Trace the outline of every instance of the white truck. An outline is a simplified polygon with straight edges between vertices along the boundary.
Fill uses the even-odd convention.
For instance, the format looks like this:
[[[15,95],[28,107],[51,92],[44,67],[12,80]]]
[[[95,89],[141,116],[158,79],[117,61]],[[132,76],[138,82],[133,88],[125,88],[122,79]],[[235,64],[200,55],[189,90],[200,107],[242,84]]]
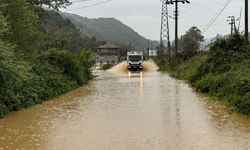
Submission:
[[[142,64],[144,59],[143,55],[143,51],[130,51],[128,52],[127,53],[127,67],[129,71],[141,71],[143,69],[143,65]]]

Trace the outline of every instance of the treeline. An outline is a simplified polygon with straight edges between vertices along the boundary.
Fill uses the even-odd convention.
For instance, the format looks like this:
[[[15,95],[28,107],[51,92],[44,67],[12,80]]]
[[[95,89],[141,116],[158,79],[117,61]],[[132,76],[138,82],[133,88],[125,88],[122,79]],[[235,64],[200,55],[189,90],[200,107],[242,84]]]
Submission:
[[[137,33],[132,29],[121,22],[120,21],[113,18],[103,18],[91,19],[72,14],[65,13],[61,13],[61,15],[69,19],[75,24],[77,28],[81,30],[82,33],[90,36],[94,36],[99,40],[107,40],[121,47],[126,47],[130,49],[145,50],[146,50],[148,46],[148,42],[150,42],[150,48],[152,43],[152,45],[153,50],[159,43],[156,41],[149,41]]]
[[[40,6],[48,6],[56,10],[61,7],[66,7],[71,3],[67,0],[53,0],[49,1],[45,0],[0,0],[0,118],[12,111],[15,111],[33,105],[52,98],[82,85],[92,78],[91,69],[94,64],[94,54],[92,53],[93,47],[97,47],[100,43],[93,38],[86,37],[81,34],[71,22],[70,20],[62,18],[56,11],[46,11]]]
[[[201,51],[190,57],[186,59],[181,58],[177,58],[177,60],[183,60],[178,62],[178,64],[172,60],[172,62],[166,61],[158,61],[161,70],[167,71],[173,76],[179,79],[186,80],[198,91],[209,94],[210,96],[215,97],[219,100],[226,104],[230,108],[244,114],[250,115],[250,50],[250,46],[248,41],[246,41],[244,37],[238,33],[228,36],[219,36],[210,44],[210,48],[208,52]],[[194,42],[197,44],[198,41]]]
[[[157,48],[158,50],[158,55],[157,62],[162,69],[163,70],[165,70],[170,67],[171,66],[175,67],[182,63],[182,62],[191,58],[196,55],[197,55],[200,50],[201,44],[204,40],[204,36],[202,36],[200,29],[196,28],[198,27],[193,26],[183,35],[178,39],[178,52],[175,51],[175,40],[170,46],[170,52],[171,58],[172,60],[169,60],[169,57],[165,57],[161,47],[167,49],[165,46],[167,45],[161,45]],[[171,64],[166,65],[166,63],[168,63],[171,61]],[[167,55],[169,55],[169,52],[167,52]],[[163,68],[166,67],[168,67],[167,68]]]

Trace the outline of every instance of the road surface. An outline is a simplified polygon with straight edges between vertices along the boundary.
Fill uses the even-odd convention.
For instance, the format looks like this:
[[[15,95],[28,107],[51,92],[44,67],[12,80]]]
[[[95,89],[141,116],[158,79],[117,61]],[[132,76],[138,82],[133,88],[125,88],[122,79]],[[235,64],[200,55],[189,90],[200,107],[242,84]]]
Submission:
[[[12,149],[62,150],[166,150],[250,150],[250,118],[228,112],[222,105],[199,94],[193,90],[185,83],[174,79],[165,74],[162,74],[156,71],[156,67],[152,64],[148,63],[148,68],[143,74],[133,73],[129,77],[122,64],[109,71],[95,71],[96,78],[87,85],[53,100],[44,103],[22,111],[13,113],[5,118],[0,120],[0,150]]]

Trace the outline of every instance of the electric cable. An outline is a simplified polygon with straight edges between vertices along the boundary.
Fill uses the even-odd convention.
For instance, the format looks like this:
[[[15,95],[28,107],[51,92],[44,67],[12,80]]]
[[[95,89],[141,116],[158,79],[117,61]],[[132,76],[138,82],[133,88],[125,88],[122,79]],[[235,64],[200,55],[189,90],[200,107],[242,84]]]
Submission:
[[[90,1],[94,1],[92,0],[75,0],[70,2],[72,2],[72,3],[85,2]]]
[[[223,6],[215,15],[209,22],[206,26],[202,33],[205,33],[212,25],[222,13],[232,0],[230,0],[226,1],[226,2]]]
[[[71,9],[66,9],[66,11],[74,11],[75,10],[87,8],[99,5],[113,1],[111,0],[105,0],[107,1],[98,2],[100,3],[95,3],[93,4],[80,7]],[[90,1],[91,0],[89,0],[89,1]]]
[[[244,0],[242,0],[241,7],[239,20],[238,27],[238,32],[240,30],[241,22],[242,14],[243,8],[243,4]]]

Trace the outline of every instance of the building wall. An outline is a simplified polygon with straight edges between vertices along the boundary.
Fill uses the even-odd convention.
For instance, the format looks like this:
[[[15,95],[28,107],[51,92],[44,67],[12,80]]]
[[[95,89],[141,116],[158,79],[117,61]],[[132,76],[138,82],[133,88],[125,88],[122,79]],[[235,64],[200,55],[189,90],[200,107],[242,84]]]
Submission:
[[[119,53],[119,49],[98,49],[97,54],[98,52],[98,55],[104,56],[117,55],[118,57]]]
[[[119,61],[119,49],[110,49],[104,48],[106,49],[98,49],[97,53],[98,57],[96,58],[99,60],[97,60],[99,64],[103,65],[106,64],[117,64]]]
[[[109,64],[117,64],[119,61],[119,57],[117,56],[98,56],[98,63],[102,65]]]

